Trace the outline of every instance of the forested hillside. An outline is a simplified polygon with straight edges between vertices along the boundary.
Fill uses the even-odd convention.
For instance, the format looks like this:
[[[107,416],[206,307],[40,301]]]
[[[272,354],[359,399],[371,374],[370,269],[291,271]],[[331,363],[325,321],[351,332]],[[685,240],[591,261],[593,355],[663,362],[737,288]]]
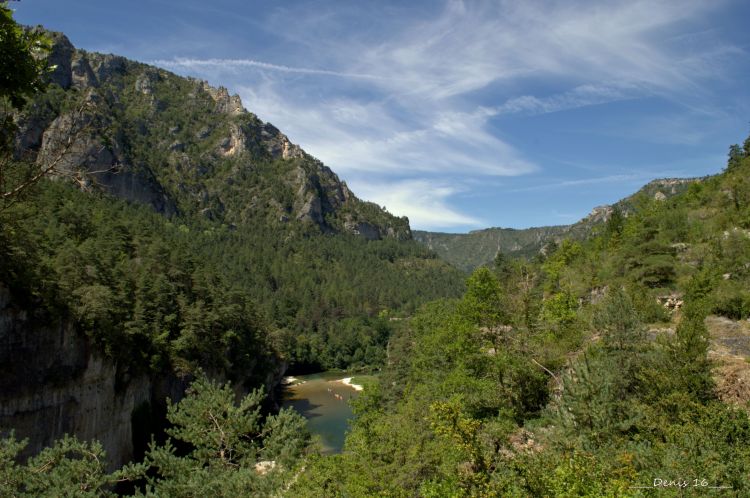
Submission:
[[[408,222],[356,198],[332,172],[242,107],[237,99],[201,83],[124,59],[74,50],[61,35],[22,29],[0,4],[0,496],[604,497],[719,493],[742,498],[750,494],[750,139],[731,147],[726,170],[701,180],[657,182],[611,209],[600,210],[566,232],[570,237],[546,241],[543,232],[518,243],[536,257],[492,256],[463,282],[460,272],[411,239]],[[299,413],[278,409],[269,394],[288,365],[298,370],[341,368],[380,370],[353,403],[355,416],[342,454],[321,456]],[[111,465],[102,445],[125,441],[133,461]],[[14,430],[23,418],[27,433]],[[96,440],[96,429],[111,440]]]
[[[357,418],[342,455],[320,459],[306,471],[293,490],[298,496],[649,496],[655,492],[668,496],[721,491],[722,496],[747,496],[749,488],[750,392],[747,388],[750,337],[741,321],[749,317],[750,217],[750,138],[743,147],[732,146],[726,170],[669,199],[643,195],[627,218],[615,212],[596,235],[584,241],[565,241],[538,263],[499,258],[493,268],[479,268],[468,280],[466,294],[459,300],[437,301],[426,306],[391,340],[388,368],[356,403]]]
[[[197,216],[231,225],[270,225],[282,231],[321,233],[355,233],[371,240],[385,237],[410,240],[408,220],[392,216],[374,204],[360,201],[330,169],[289,141],[285,135],[244,108],[238,96],[230,96],[226,88],[213,88],[204,81],[180,77],[167,71],[113,55],[98,54],[75,49],[63,34],[43,32],[52,42],[46,59],[52,67],[46,92],[36,94],[17,116],[16,157],[46,167],[54,166],[54,173],[76,179],[83,188],[96,188],[122,198],[146,204],[167,215]]]
[[[646,199],[665,199],[683,192],[693,183],[702,179],[671,179],[653,180],[634,194],[611,205],[600,206],[593,209],[589,215],[574,224],[526,228],[527,229],[489,228],[462,234],[417,231],[413,233],[415,239],[437,253],[443,259],[463,270],[469,272],[482,265],[491,265],[498,254],[508,257],[535,257],[550,244],[556,244],[565,239],[583,240],[588,237],[603,224],[614,210],[625,216],[629,215]]]
[[[110,328],[132,330],[122,337],[147,336],[147,341],[134,340],[141,348],[154,341],[164,345],[180,336],[182,318],[190,313],[200,320],[213,320],[204,310],[187,308],[225,302],[224,296],[189,296],[195,287],[239,294],[278,336],[277,344],[291,364],[309,368],[336,368],[381,364],[388,333],[387,317],[393,313],[410,313],[418,304],[439,296],[455,295],[462,286],[456,272],[410,241],[408,220],[391,216],[376,205],[358,200],[332,171],[288,141],[277,129],[245,110],[238,98],[200,81],[182,78],[159,69],[118,57],[75,50],[63,35],[51,32],[50,64],[55,64],[46,91],[33,95],[16,116],[15,154],[19,170],[53,166],[52,175],[94,195],[82,195],[57,186],[41,185],[37,199],[23,207],[29,214],[5,210],[8,228],[21,218],[25,220],[14,235],[26,233],[34,242],[10,238],[5,251],[21,251],[13,246],[33,246],[49,266],[38,274],[52,281],[47,287],[62,289],[64,305],[89,318],[87,327],[108,338]],[[147,206],[164,216],[155,216],[135,206],[111,202],[107,194]],[[62,266],[98,269],[73,275]],[[85,306],[97,305],[96,322]],[[36,286],[37,278],[26,279],[23,286]]]
[[[376,205],[359,200],[331,170],[288,141],[280,131],[247,111],[224,90],[119,57],[75,50],[63,35],[16,26],[7,7],[2,6],[2,75],[19,79],[3,82],[0,173],[0,386],[2,435],[32,439],[23,460],[64,433],[100,436],[111,456],[143,458],[153,431],[163,443],[165,426],[197,423],[197,413],[167,424],[170,397],[177,404],[194,378],[231,381],[237,393],[252,392],[236,421],[229,420],[243,449],[242,462],[285,459],[285,442],[272,443],[269,434],[301,442],[293,451],[294,460],[305,447],[306,435],[297,416],[274,415],[274,390],[285,370],[378,369],[384,362],[394,317],[404,317],[434,298],[459,295],[463,286],[461,274],[412,240],[407,219],[394,217]],[[92,456],[102,471],[124,461],[107,459],[100,448],[66,441],[52,451],[61,458],[72,454]],[[207,388],[204,403],[218,410],[235,401]],[[3,441],[3,466],[25,446]],[[29,480],[17,484],[30,495],[47,494]],[[16,486],[3,478],[1,494],[18,494],[4,486]],[[206,462],[211,451],[202,449],[195,461]],[[233,453],[225,463],[231,469],[241,457]],[[199,447],[191,435],[173,436]]]

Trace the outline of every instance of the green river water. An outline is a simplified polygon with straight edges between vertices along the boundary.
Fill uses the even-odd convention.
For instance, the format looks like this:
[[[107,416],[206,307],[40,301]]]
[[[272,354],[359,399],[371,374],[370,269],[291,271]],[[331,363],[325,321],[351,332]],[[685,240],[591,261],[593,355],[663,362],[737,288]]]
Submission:
[[[320,437],[324,453],[338,453],[342,450],[349,419],[353,416],[348,401],[359,394],[356,390],[339,381],[349,375],[338,372],[327,372],[317,374],[295,376],[295,381],[284,388],[282,407],[292,407],[307,419],[309,428],[312,434]]]

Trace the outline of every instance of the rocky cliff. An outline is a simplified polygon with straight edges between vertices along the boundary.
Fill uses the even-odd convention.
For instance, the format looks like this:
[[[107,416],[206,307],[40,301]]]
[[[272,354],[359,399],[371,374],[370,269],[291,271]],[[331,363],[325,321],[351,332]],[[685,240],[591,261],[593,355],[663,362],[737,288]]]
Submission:
[[[392,216],[375,205],[359,200],[332,170],[294,144],[280,130],[245,109],[238,95],[230,95],[225,87],[214,88],[204,81],[179,77],[167,71],[120,57],[76,50],[63,34],[51,33],[54,43],[49,58],[54,67],[50,91],[39,97],[18,116],[17,154],[44,165],[57,164],[57,173],[74,179],[85,189],[99,189],[122,198],[149,205],[163,214],[196,215],[230,224],[269,224],[286,229],[312,229],[326,233],[352,233],[372,240],[389,237],[404,240],[412,238],[407,219]]]
[[[106,450],[111,467],[118,467],[133,457],[133,433],[131,418],[137,408],[149,406],[155,398],[163,400],[165,395],[156,391],[167,389],[173,396],[180,393],[179,382],[156,382],[143,375],[132,378],[124,378],[118,374],[117,365],[100,355],[85,335],[78,332],[67,320],[61,319],[53,321],[43,320],[13,302],[10,291],[0,283],[0,430],[14,429],[16,437],[29,439],[24,455],[34,454],[65,434],[74,434],[83,439],[100,441]]]
[[[48,314],[32,310],[14,301],[12,292],[0,282],[0,434],[6,435],[11,429],[17,438],[29,440],[22,456],[34,455],[68,433],[86,441],[98,440],[106,451],[109,469],[113,470],[132,460],[135,452],[143,450],[150,440],[150,430],[162,423],[167,398],[177,402],[182,398],[191,376],[177,376],[172,370],[144,373],[133,373],[129,365],[122,365],[102,354],[101,350],[88,336],[77,329],[73,321],[59,317],[51,320]],[[284,373],[287,363],[279,362],[276,368],[268,373],[264,381],[265,392],[273,393]],[[214,372],[211,377],[224,378],[223,372]],[[236,383],[238,394],[243,392],[241,383]]]

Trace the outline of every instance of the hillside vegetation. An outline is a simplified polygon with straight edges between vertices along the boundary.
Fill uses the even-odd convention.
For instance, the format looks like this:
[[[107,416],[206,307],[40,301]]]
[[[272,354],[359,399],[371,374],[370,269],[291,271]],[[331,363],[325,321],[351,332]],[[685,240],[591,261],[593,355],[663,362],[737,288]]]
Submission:
[[[161,496],[185,493],[195,485],[212,497],[222,488],[233,497],[240,488],[267,494],[293,475],[309,440],[302,418],[290,412],[275,413],[273,390],[285,370],[376,369],[383,365],[393,317],[404,317],[434,298],[459,295],[464,284],[458,271],[412,240],[407,219],[394,217],[376,205],[359,200],[332,171],[293,144],[272,125],[260,121],[224,90],[119,57],[75,50],[63,35],[18,27],[6,7],[0,6],[4,54],[0,64],[4,76],[23,66],[25,80],[1,87],[0,160],[0,392],[4,409],[0,421],[0,495],[55,496],[134,492],[128,481]],[[106,474],[112,463],[96,441],[78,442],[72,433],[27,461],[26,446],[51,444],[65,426],[77,431],[82,425],[112,436],[106,443],[147,460],[118,474]],[[82,397],[96,410],[106,397],[124,400],[134,382],[144,387],[143,403],[119,416],[133,427],[116,427],[99,411],[81,413]],[[262,480],[253,464],[277,462]],[[16,420],[39,420],[16,431]],[[65,391],[85,384],[85,393]],[[237,394],[251,393],[234,407]]]
[[[556,244],[565,239],[582,240],[590,236],[592,232],[600,228],[615,209],[625,216],[631,213],[646,200],[655,198],[664,199],[683,192],[693,183],[702,179],[672,179],[653,180],[633,195],[619,201],[611,206],[607,205],[594,208],[589,215],[574,224],[528,228],[524,229],[494,228],[473,231],[466,234],[414,231],[414,239],[436,252],[440,257],[462,270],[469,272],[480,266],[493,264],[494,258],[499,254],[508,257],[518,257],[533,258],[546,249],[547,244]]]
[[[177,363],[176,351],[191,351],[190,358],[205,357],[204,366],[219,367],[235,354],[263,357],[264,346],[255,355],[232,345],[252,329],[255,340],[268,343],[292,368],[319,369],[378,366],[382,363],[392,314],[410,314],[418,305],[436,297],[457,295],[463,285],[458,273],[412,241],[407,219],[393,217],[376,205],[359,200],[333,172],[289,141],[280,131],[244,109],[238,98],[221,89],[123,58],[75,50],[62,34],[51,33],[50,64],[56,64],[45,92],[34,94],[16,114],[15,168],[19,177],[54,163],[53,175],[78,189],[42,182],[26,203],[8,205],[3,211],[3,282],[15,292],[38,297],[48,309],[53,302],[104,345],[108,354],[118,354],[140,369],[165,362]],[[28,268],[23,279],[12,277],[21,273],[18,264]]]
[[[734,356],[748,350],[741,326],[716,325],[750,317],[747,294],[750,264],[750,184],[750,138],[742,148],[733,145],[725,172],[689,186],[688,190],[669,199],[644,196],[636,200],[628,217],[615,210],[599,231],[584,241],[566,240],[538,262],[497,258],[495,267],[477,269],[468,280],[463,298],[427,304],[390,342],[389,364],[377,387],[368,389],[356,404],[357,417],[342,455],[317,460],[292,489],[298,496],[650,496],[656,483],[671,483],[657,492],[666,496],[705,492],[706,486],[721,487],[723,496],[746,496],[749,490],[750,392],[739,390],[726,397],[727,376],[720,352],[730,347]],[[712,337],[705,324],[720,333]],[[682,481],[689,490],[676,487]]]
[[[59,40],[53,46],[53,83],[40,94],[32,52],[45,38],[14,25],[9,9],[0,5],[0,30],[16,49],[0,65],[19,56],[33,77],[11,92],[0,89],[10,114],[4,115],[0,218],[0,310],[35,326],[66,322],[117,367],[114,389],[121,390],[138,373],[172,372],[194,381],[179,401],[164,400],[166,425],[160,432],[132,412],[132,423],[155,435],[136,460],[111,473],[101,443],[65,436],[30,458],[23,458],[24,443],[10,430],[0,440],[0,496],[136,496],[453,497],[597,497],[705,494],[742,497],[750,495],[750,393],[735,388],[749,350],[747,325],[737,322],[750,316],[750,141],[731,147],[726,171],[666,196],[648,192],[612,209],[582,237],[562,238],[532,260],[493,255],[493,264],[475,269],[462,287],[458,272],[410,239],[407,223],[355,198],[334,175],[219,90],[119,58],[78,52]],[[343,454],[323,456],[314,449],[302,417],[289,410],[268,411],[264,382],[287,361],[299,368],[383,367],[354,403],[355,415]],[[3,344],[3,396],[17,383],[55,384],[74,373],[54,365],[40,378],[27,379],[25,365],[11,353],[34,351],[24,338]],[[38,168],[52,164],[58,180],[41,180]]]

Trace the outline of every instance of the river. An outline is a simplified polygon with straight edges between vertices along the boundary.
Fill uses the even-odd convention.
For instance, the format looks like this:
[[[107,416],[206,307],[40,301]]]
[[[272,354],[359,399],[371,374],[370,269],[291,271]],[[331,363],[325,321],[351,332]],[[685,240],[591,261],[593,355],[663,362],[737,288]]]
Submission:
[[[339,372],[326,372],[317,374],[295,376],[293,381],[284,388],[282,407],[291,407],[306,418],[308,422],[308,427],[313,435],[318,435],[322,444],[323,453],[329,454],[341,452],[348,427],[348,422],[353,416],[351,408],[347,402],[359,394],[355,389],[340,382],[346,375]]]

